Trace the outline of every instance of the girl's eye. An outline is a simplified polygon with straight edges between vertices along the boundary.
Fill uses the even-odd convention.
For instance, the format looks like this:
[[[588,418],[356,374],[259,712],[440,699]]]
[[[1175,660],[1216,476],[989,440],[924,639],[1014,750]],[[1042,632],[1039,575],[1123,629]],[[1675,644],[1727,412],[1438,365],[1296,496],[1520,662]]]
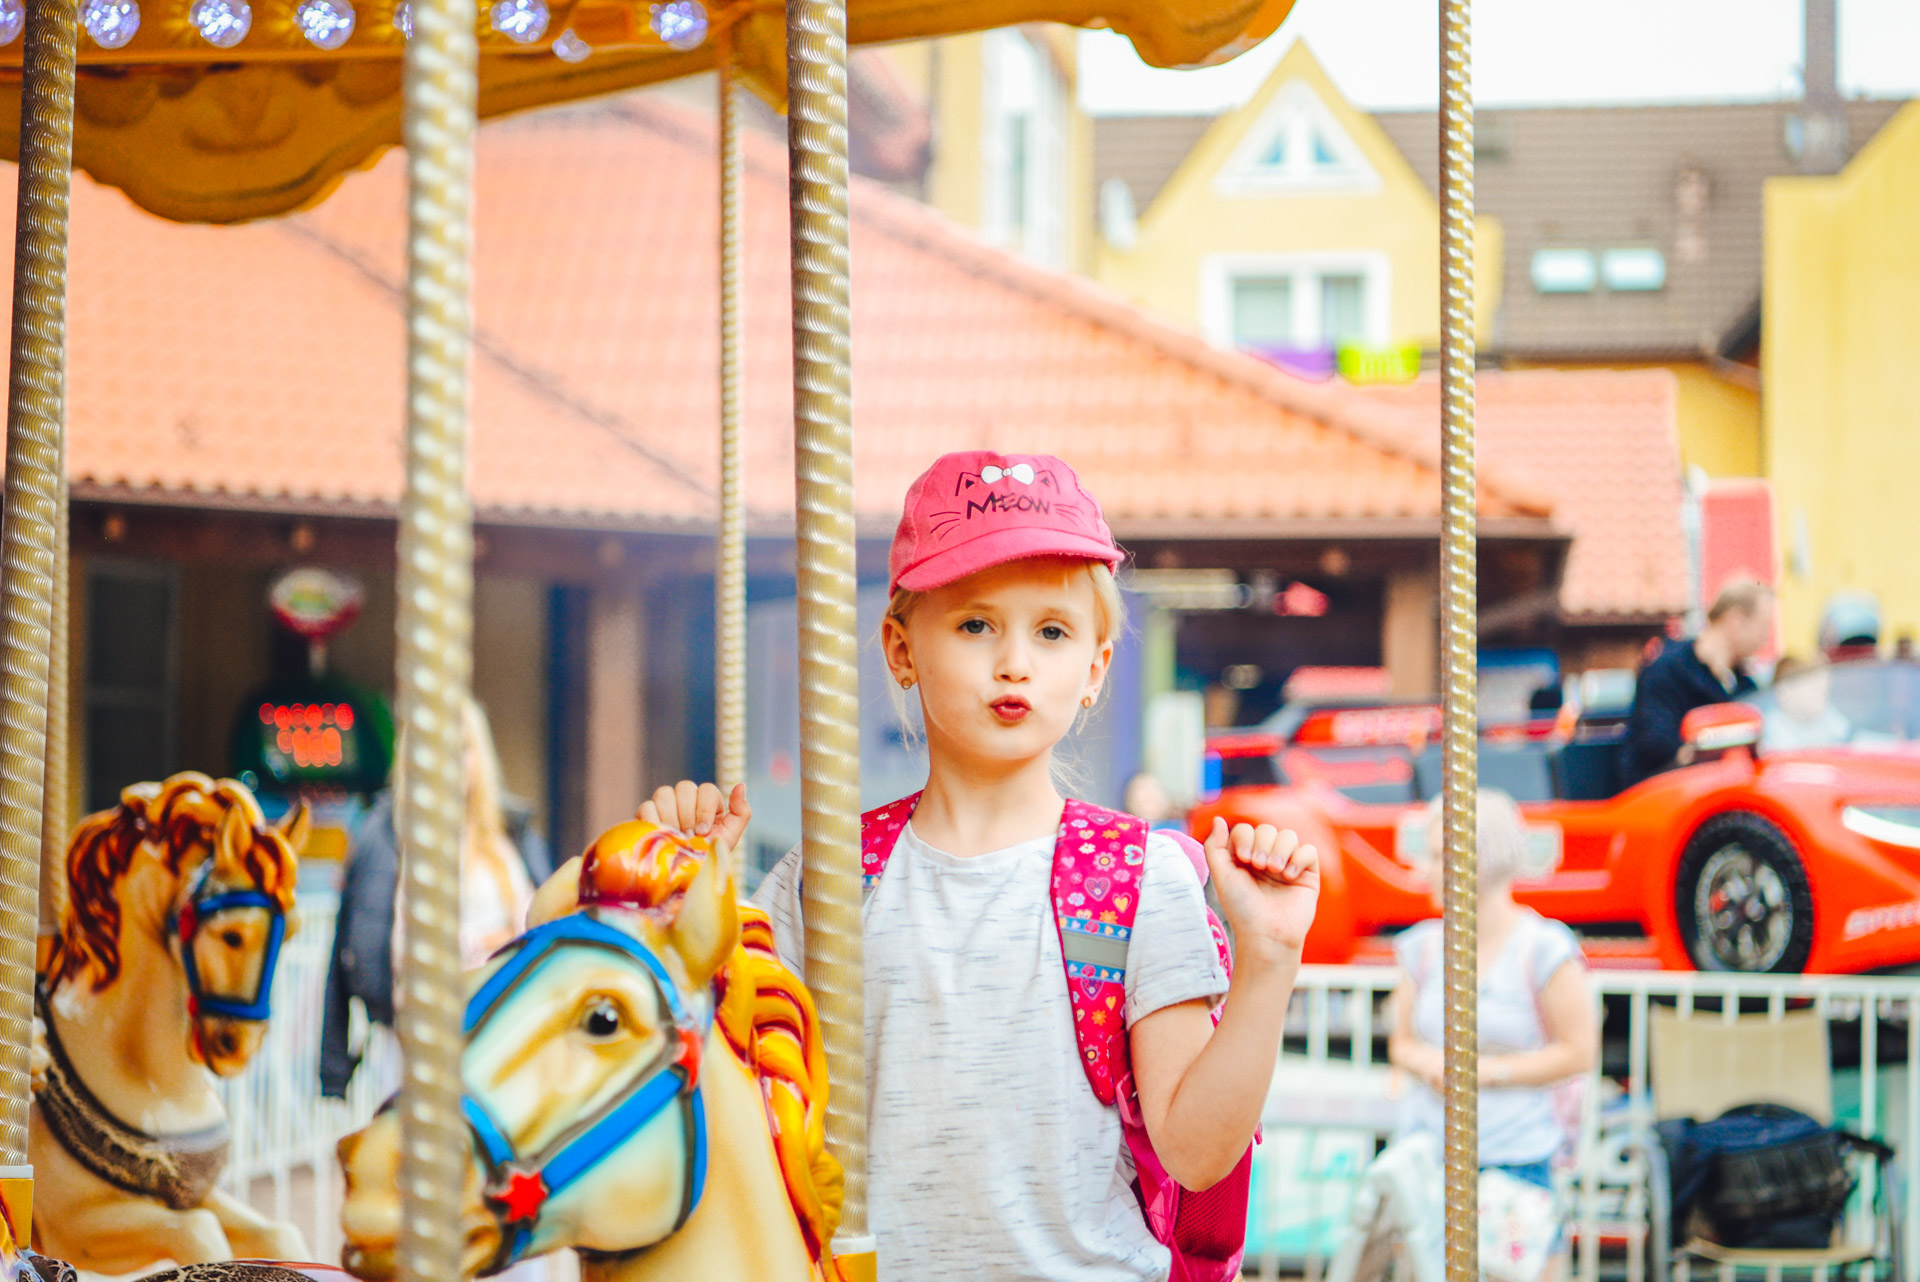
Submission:
[[[987,621],[976,618],[967,620],[961,624],[961,631],[971,635],[984,635],[988,629]]]
[[[581,1022],[581,1029],[592,1039],[605,1040],[620,1032],[621,1020],[618,1012],[610,1002],[601,1001],[593,1005],[585,1014]]]
[[[1057,641],[1066,639],[1066,630],[1058,625],[1045,625],[1040,630],[1041,636],[1047,641]]]

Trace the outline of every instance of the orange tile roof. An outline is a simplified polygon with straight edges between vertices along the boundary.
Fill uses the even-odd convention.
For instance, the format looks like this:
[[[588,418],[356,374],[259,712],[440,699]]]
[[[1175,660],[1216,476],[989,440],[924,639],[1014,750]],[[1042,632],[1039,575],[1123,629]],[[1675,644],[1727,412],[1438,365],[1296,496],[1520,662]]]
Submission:
[[[1681,612],[1687,605],[1687,573],[1682,525],[1682,477],[1675,426],[1676,380],[1664,369],[1632,371],[1482,371],[1476,385],[1477,454],[1483,466],[1499,467],[1501,476],[1533,487],[1551,501],[1555,522],[1573,534],[1561,592],[1561,610],[1572,619],[1659,616]],[[1368,398],[1403,413],[1408,439],[1438,441],[1438,380],[1428,377],[1404,387],[1368,389]]]
[[[938,450],[976,446],[1062,453],[1081,467],[1121,528],[1200,522],[1418,521],[1430,524],[1439,506],[1432,451],[1403,437],[1394,415],[1344,389],[1310,386],[1155,320],[1088,283],[1012,260],[912,201],[859,181],[853,199],[857,503],[863,519],[885,528],[910,477]],[[481,132],[476,206],[473,494],[484,519],[655,528],[711,523],[716,471],[715,177],[711,118],[656,98],[635,98],[493,124]],[[161,223],[85,177],[75,177],[71,271],[70,470],[81,492],[187,503],[390,511],[399,498],[402,397],[403,166],[397,154],[351,180],[319,209],[274,222],[219,228]],[[747,503],[758,520],[789,521],[792,505],[784,150],[749,134],[746,193]],[[1545,503],[1488,472],[1481,502],[1488,517],[1543,518]]]

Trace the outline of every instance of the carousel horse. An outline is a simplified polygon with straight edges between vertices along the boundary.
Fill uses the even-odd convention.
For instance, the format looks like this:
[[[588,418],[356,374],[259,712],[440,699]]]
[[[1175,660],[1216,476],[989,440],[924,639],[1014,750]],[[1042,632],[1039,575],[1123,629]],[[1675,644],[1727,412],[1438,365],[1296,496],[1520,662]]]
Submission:
[[[543,886],[529,915],[532,927],[474,974],[464,1017],[463,1104],[474,1152],[463,1187],[464,1273],[496,1273],[517,1261],[569,1246],[579,1251],[585,1282],[840,1282],[829,1245],[841,1211],[841,1171],[824,1144],[826,1065],[811,997],[775,954],[766,915],[736,902],[729,853],[645,823],[629,821],[608,831]],[[399,1222],[399,1115],[390,1108],[337,1146],[346,1181],[343,1264],[361,1279],[393,1277]]]
[[[68,847],[58,933],[43,939],[37,981],[30,1155],[35,1171],[34,1248],[86,1271],[117,1274],[245,1256],[297,1260],[307,1252],[296,1229],[264,1218],[215,1186],[227,1158],[230,1131],[212,1076],[230,1076],[245,1066],[264,1036],[278,951],[292,931],[296,860],[310,827],[303,804],[276,827],[267,825],[252,794],[240,783],[186,771],[163,782],[128,787],[118,807],[83,819]]]

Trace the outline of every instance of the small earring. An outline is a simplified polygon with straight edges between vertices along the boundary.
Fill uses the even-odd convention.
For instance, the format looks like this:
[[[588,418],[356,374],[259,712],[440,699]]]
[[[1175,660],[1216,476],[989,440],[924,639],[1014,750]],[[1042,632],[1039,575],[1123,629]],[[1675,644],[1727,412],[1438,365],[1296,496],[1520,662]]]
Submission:
[[[904,690],[910,689],[914,684],[914,679],[911,677],[902,677],[899,681],[900,687]]]
[[[1081,706],[1086,709],[1090,709],[1093,705],[1094,699],[1093,695],[1086,695],[1081,701]]]

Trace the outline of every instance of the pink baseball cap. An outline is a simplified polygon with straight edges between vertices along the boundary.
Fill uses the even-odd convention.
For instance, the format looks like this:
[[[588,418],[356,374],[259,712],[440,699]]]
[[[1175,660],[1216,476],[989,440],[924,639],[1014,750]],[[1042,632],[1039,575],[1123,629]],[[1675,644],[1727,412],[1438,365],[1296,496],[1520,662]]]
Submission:
[[[1124,557],[1103,518],[1100,507],[1069,465],[1054,456],[1002,454],[988,450],[944,454],[910,486],[890,554],[890,590],[929,591],[1003,563],[1037,557],[1060,557],[1099,561],[1117,570]]]

